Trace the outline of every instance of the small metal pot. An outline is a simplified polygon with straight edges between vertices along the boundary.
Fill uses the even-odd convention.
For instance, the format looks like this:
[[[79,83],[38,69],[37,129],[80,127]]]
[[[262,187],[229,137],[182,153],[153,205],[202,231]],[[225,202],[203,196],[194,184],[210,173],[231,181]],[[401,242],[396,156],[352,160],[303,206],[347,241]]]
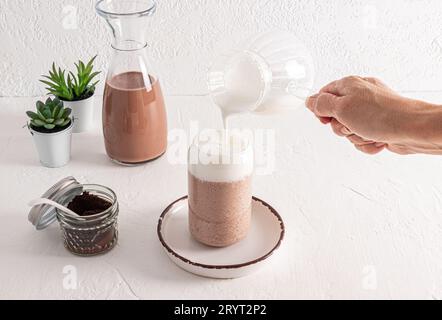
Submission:
[[[49,168],[57,168],[65,166],[69,163],[71,155],[71,148],[72,132],[74,124],[72,120],[69,127],[62,131],[54,133],[41,133],[29,127],[30,132],[32,136],[42,165]]]

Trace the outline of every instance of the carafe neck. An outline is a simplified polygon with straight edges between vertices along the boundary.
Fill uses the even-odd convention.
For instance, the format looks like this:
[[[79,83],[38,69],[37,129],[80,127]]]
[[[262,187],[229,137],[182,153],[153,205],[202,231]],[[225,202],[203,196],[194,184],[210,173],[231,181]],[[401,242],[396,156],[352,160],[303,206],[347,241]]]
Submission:
[[[117,52],[121,52],[121,51],[125,52],[132,51],[139,51],[145,49],[147,46],[147,42],[140,41],[136,40],[120,39],[115,39],[114,43],[112,44],[112,48]]]
[[[145,32],[146,28],[149,24],[148,17],[131,17],[133,18],[111,19],[106,19],[112,31],[114,38],[112,45],[113,49],[124,51],[133,51],[142,49],[147,46],[147,41],[145,36]]]
[[[105,19],[111,30],[114,38],[112,45],[114,49],[122,51],[135,51],[145,48],[147,45],[146,37],[147,31],[151,24],[150,18],[156,12],[156,4],[154,0],[99,0],[96,6],[98,14]]]

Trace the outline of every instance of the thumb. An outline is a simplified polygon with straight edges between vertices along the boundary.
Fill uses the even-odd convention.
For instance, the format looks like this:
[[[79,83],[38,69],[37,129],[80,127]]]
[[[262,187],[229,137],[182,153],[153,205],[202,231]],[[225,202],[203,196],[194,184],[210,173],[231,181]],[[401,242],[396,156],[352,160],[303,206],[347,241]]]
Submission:
[[[335,113],[339,97],[332,94],[326,93],[321,93],[308,98],[306,103],[307,107],[318,117],[335,117]]]

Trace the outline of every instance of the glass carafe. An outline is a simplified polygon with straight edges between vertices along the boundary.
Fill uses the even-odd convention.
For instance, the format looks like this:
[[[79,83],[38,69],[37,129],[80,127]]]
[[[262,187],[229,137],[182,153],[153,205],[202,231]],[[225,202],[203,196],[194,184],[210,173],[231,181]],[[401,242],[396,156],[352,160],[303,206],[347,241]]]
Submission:
[[[164,154],[167,148],[167,118],[163,95],[158,77],[150,64],[147,56],[148,52],[148,46],[145,37],[150,17],[156,12],[156,3],[152,0],[99,0],[96,5],[97,13],[106,20],[111,29],[114,39],[112,46],[113,54],[107,76],[103,102],[103,129],[106,151],[109,157],[114,161],[123,165],[139,165],[153,160]]]

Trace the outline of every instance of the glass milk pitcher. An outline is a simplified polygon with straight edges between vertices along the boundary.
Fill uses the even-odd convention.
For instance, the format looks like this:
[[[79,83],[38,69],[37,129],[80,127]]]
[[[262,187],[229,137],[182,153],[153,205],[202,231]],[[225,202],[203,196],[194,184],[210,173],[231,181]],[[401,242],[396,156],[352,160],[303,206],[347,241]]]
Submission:
[[[304,105],[306,99],[311,93],[314,83],[315,69],[313,59],[308,50],[294,35],[283,31],[274,31],[259,35],[246,43],[243,47],[220,55],[209,70],[208,77],[208,83],[210,94],[214,102],[221,110],[224,117],[240,113],[270,114],[281,113],[298,108]]]
[[[145,36],[149,25],[148,20],[156,12],[156,3],[152,0],[99,0],[96,5],[97,14],[104,18],[111,29],[114,39],[112,46],[113,52],[113,57],[109,67],[104,94],[102,119],[106,151],[111,160],[123,165],[139,165],[156,159],[164,154],[167,148],[167,118],[164,100],[159,80],[149,62],[148,55],[148,46]]]

